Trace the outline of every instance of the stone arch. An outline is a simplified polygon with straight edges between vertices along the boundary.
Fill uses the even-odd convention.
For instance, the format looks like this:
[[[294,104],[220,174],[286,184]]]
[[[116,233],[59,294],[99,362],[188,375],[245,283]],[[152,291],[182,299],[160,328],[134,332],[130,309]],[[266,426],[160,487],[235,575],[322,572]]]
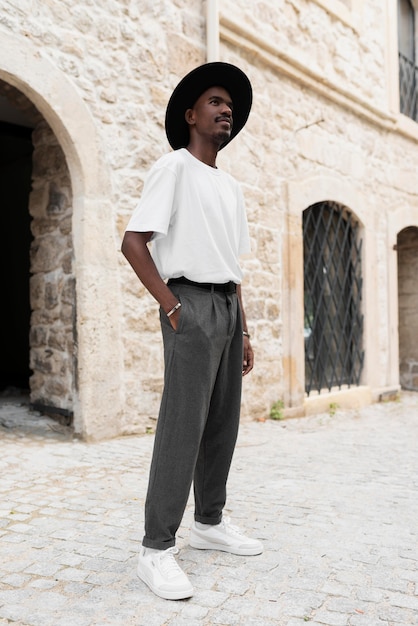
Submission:
[[[74,430],[85,438],[99,438],[118,434],[122,407],[121,375],[122,363],[120,332],[121,308],[118,274],[116,231],[112,212],[110,178],[99,135],[90,111],[69,79],[31,43],[24,38],[2,31],[0,35],[0,44],[4,53],[0,62],[0,78],[18,89],[35,105],[53,131],[64,153],[69,169],[73,194],[73,216],[72,220],[76,289],[77,345],[77,388],[74,403]]]
[[[418,321],[416,313],[418,302],[418,290],[416,278],[418,270],[418,226],[408,226],[399,232],[397,238],[398,294],[398,301],[399,321],[398,325],[399,347],[399,361],[400,383],[403,389],[418,391]]]
[[[391,213],[388,219],[388,235],[393,246],[396,242],[397,233],[404,229],[411,226],[418,226],[418,207],[410,206],[404,206],[396,209]]]
[[[400,309],[402,302],[402,282],[405,278],[398,275],[402,273],[402,265],[404,261],[402,251],[398,249],[403,247],[402,237],[401,233],[405,234],[409,230],[414,230],[418,228],[418,207],[408,206],[404,206],[396,209],[390,214],[388,221],[388,244],[389,266],[389,293],[394,295],[390,299],[390,333],[393,338],[393,359],[392,374],[393,380],[400,380],[402,377],[401,368],[406,374],[407,365],[403,356],[400,352],[400,327],[405,324],[405,317]],[[412,363],[410,358],[408,358],[411,368],[410,374],[414,374],[418,369],[418,365]]]
[[[299,408],[300,413],[304,412],[305,395],[304,382],[305,378],[304,361],[305,346],[303,333],[304,319],[303,237],[302,220],[303,211],[311,205],[324,201],[332,201],[348,208],[358,219],[362,236],[365,244],[363,252],[364,284],[369,280],[368,273],[368,258],[372,252],[368,236],[369,219],[365,201],[356,187],[349,180],[334,176],[320,174],[292,180],[287,183],[287,210],[286,223],[283,232],[283,304],[284,320],[283,345],[285,384],[285,406]],[[368,338],[368,334],[372,329],[367,322],[367,315],[365,315],[364,337],[366,338],[365,352],[366,356],[363,371],[363,378],[367,381],[367,344],[373,340]],[[369,306],[366,298],[363,307]]]
[[[288,186],[288,193],[289,211],[294,214],[300,215],[302,211],[311,205],[321,201],[330,200],[347,207],[354,212],[361,224],[366,225],[368,214],[365,208],[362,197],[356,186],[351,183],[348,179],[334,176],[324,175],[308,176],[302,179],[289,181]]]

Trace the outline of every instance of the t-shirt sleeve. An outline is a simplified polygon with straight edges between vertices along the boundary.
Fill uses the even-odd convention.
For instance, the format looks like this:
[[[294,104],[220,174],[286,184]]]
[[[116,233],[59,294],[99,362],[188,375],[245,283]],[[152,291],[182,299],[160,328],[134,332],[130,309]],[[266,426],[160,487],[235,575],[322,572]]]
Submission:
[[[151,169],[146,179],[140,201],[134,210],[125,231],[144,232],[154,232],[154,239],[167,235],[170,222],[174,209],[174,198],[176,179],[175,173],[166,167],[155,165]]]

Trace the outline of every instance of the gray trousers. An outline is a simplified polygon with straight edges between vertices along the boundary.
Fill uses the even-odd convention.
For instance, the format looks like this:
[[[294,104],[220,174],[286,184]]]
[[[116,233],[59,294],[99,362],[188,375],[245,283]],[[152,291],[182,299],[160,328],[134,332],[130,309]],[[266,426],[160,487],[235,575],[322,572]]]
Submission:
[[[175,545],[175,536],[182,519],[192,484],[194,484],[195,520],[207,524],[219,524],[226,499],[226,484],[238,433],[241,397],[243,349],[242,320],[237,294],[206,290],[186,285],[174,284],[169,286],[182,304],[178,329],[174,331],[165,313],[160,311],[165,363],[164,388],[157,426],[145,508],[145,532],[143,546],[163,550]]]

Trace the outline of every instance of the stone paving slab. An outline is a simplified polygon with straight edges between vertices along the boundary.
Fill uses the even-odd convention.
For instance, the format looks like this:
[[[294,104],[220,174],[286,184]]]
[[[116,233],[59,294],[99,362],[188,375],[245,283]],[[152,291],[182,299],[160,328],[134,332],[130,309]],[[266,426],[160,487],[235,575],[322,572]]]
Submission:
[[[39,626],[304,626],[402,626],[418,624],[418,395],[404,392],[399,402],[374,405],[358,411],[343,411],[287,421],[242,424],[229,484],[228,512],[236,523],[264,541],[265,553],[254,558],[191,549],[186,541],[194,507],[189,503],[178,537],[180,561],[196,588],[192,599],[174,602],[156,598],[135,575],[136,560],[143,530],[143,507],[153,436],[129,437],[88,444],[73,438],[70,430],[49,419],[30,412],[20,399],[0,403],[0,625]]]

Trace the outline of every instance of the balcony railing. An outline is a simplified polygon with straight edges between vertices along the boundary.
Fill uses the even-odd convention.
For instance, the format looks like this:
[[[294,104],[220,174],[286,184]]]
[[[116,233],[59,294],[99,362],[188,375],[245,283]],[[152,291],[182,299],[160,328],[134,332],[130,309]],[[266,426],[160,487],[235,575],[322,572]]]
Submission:
[[[399,80],[400,102],[400,112],[418,122],[418,67],[410,60],[401,53],[399,53]]]

